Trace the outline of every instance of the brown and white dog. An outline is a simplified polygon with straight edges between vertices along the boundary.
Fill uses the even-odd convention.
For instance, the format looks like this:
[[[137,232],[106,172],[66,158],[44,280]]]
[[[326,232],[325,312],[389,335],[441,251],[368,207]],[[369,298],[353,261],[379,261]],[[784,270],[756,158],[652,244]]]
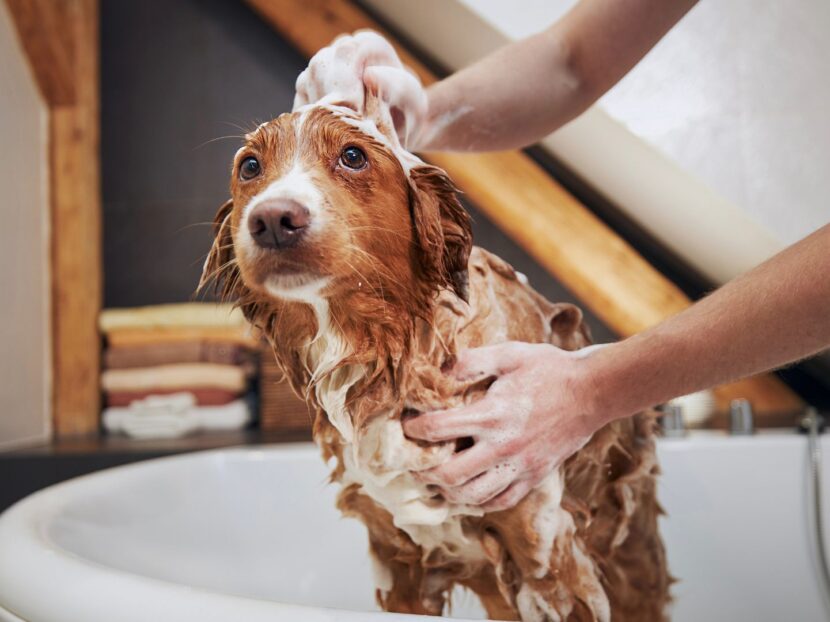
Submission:
[[[389,139],[393,129],[333,100],[283,115],[251,132],[232,163],[231,199],[218,210],[215,222],[216,238],[206,263],[202,284],[217,276],[223,296],[235,302],[272,343],[278,362],[296,391],[306,398],[314,411],[314,437],[326,459],[335,458],[332,479],[342,485],[338,508],[366,523],[376,575],[378,603],[387,611],[442,614],[450,589],[458,583],[477,593],[491,618],[533,620],[663,620],[670,582],[659,532],[653,418],[647,414],[609,424],[513,509],[492,513],[447,501],[411,474],[441,463],[464,446],[416,443],[404,437],[400,419],[409,411],[430,410],[474,401],[493,379],[459,384],[443,374],[460,350],[508,340],[549,343],[571,350],[590,344],[580,310],[569,304],[551,304],[518,278],[511,266],[471,243],[470,220],[445,172],[399,150]]]

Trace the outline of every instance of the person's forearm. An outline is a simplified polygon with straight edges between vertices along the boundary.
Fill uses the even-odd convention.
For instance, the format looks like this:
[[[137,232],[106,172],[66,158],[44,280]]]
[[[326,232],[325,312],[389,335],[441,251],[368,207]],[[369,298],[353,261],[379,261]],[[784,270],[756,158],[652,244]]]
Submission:
[[[535,142],[580,114],[625,75],[694,4],[696,0],[583,0],[551,28],[529,38],[507,46],[465,69],[434,85],[428,90],[429,118],[416,142],[418,150],[495,150],[522,147]]]
[[[597,351],[585,358],[585,377],[589,379],[587,400],[598,418],[612,419],[629,415],[672,398],[782,366],[830,347],[830,228],[829,224],[808,237],[723,287],[685,311],[642,333]]]

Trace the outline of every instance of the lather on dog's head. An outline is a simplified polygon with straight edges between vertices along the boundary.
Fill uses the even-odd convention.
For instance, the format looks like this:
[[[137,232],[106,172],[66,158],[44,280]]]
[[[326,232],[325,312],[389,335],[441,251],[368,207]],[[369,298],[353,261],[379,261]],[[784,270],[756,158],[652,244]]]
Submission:
[[[202,285],[212,277],[221,279],[224,297],[238,301],[253,323],[263,325],[262,311],[294,302],[317,304],[324,300],[333,314],[339,309],[370,322],[401,322],[401,316],[425,315],[439,289],[449,288],[465,300],[467,295],[467,263],[471,246],[470,218],[457,199],[455,187],[442,170],[419,162],[411,167],[401,161],[376,125],[363,119],[347,107],[331,105],[310,107],[281,116],[250,133],[234,159],[231,180],[231,199],[220,208],[215,219],[215,240],[204,268]]]

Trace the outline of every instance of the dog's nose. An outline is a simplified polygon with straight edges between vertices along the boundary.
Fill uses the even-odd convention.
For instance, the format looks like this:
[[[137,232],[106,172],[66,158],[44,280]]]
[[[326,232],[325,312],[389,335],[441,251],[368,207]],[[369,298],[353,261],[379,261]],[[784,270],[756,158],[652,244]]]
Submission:
[[[248,225],[249,231],[256,244],[262,248],[274,249],[291,247],[297,243],[307,230],[311,220],[309,210],[304,206],[296,201],[288,199],[279,199],[264,202],[255,207],[248,217]]]

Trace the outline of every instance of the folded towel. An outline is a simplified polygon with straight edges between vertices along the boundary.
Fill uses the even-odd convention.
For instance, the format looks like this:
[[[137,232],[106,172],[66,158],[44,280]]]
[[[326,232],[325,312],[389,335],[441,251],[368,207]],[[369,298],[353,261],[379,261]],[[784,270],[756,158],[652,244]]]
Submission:
[[[104,366],[109,369],[118,369],[142,367],[179,363],[208,363],[238,365],[246,365],[255,361],[259,357],[257,353],[238,344],[222,342],[192,341],[193,342],[145,344],[128,347],[115,347],[107,348],[104,353]]]
[[[102,373],[101,384],[105,392],[129,392],[159,390],[178,388],[204,388],[223,389],[229,391],[242,392],[246,386],[245,372],[241,367],[208,363],[189,363],[130,369],[119,369],[107,370]]]
[[[252,329],[247,326],[214,327],[184,326],[150,327],[146,328],[138,327],[127,327],[111,329],[106,334],[107,342],[110,347],[118,347],[141,346],[156,344],[178,344],[197,341],[212,343],[222,343],[239,345],[250,348],[258,347],[259,340],[253,335]]]
[[[195,327],[211,328],[246,327],[247,323],[240,310],[229,304],[205,303],[185,303],[177,304],[156,305],[132,308],[106,309],[99,314],[99,325],[102,332],[107,333],[116,329]]]
[[[194,396],[197,406],[221,406],[236,400],[240,397],[240,392],[221,389],[210,388],[176,387],[177,388],[161,389],[157,388],[141,391],[114,391],[105,393],[105,402],[108,407],[124,407],[153,395],[167,395],[184,392],[190,393]]]
[[[200,430],[225,430],[242,428],[250,422],[251,416],[249,405],[245,400],[240,399],[223,406],[211,407],[195,407],[195,398],[186,392],[164,396],[150,396],[125,408],[106,408],[102,415],[103,427],[110,433],[122,432],[136,438],[174,438]]]

